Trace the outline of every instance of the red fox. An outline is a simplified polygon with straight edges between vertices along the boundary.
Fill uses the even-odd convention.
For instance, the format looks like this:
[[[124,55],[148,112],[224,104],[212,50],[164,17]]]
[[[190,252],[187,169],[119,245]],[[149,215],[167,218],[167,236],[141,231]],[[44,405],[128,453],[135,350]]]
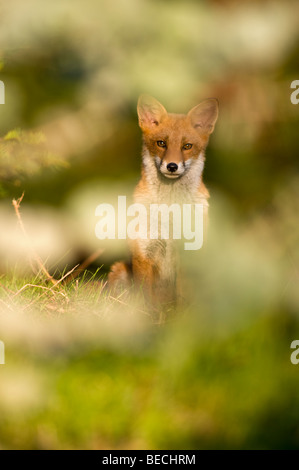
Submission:
[[[152,204],[171,204],[178,203],[203,204],[205,217],[207,213],[209,193],[202,180],[206,149],[210,135],[213,131],[218,117],[218,101],[214,99],[208,99],[191,109],[187,115],[168,113],[162,104],[155,99],[147,95],[141,95],[138,101],[137,109],[139,124],[143,134],[142,171],[141,179],[134,192],[134,202],[148,207]],[[134,285],[141,285],[150,299],[165,302],[176,302],[178,290],[177,254],[172,240],[138,238],[130,241],[131,259],[130,265],[122,262],[115,263],[111,268],[108,278],[108,282],[111,287],[120,286],[129,286],[133,280]]]

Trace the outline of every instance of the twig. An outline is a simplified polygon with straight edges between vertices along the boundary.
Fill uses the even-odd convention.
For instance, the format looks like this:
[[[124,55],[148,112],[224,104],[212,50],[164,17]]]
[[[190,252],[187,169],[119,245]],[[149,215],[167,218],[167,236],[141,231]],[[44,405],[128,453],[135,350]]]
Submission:
[[[13,294],[14,296],[15,292],[10,289],[6,286],[4,285],[0,282],[0,287],[4,290],[7,295],[9,294]]]
[[[30,240],[21,217],[20,211],[20,207],[24,196],[24,191],[22,195],[19,199],[13,199],[12,203],[14,208],[22,231],[25,237],[29,242],[33,256],[36,262],[40,269],[46,276],[47,280],[53,284],[53,287],[49,289],[45,288],[43,289],[52,290],[64,281],[64,285],[70,282],[80,275],[88,266],[92,263],[103,253],[104,249],[99,249],[88,257],[86,260],[81,263],[81,265],[77,265],[65,274],[61,279],[57,280],[51,276],[41,259],[33,247]],[[29,286],[34,287],[33,285],[28,284],[18,291],[15,295],[19,294],[24,288]],[[39,286],[35,287],[42,288],[44,287]],[[64,296],[66,294],[60,293]]]
[[[24,235],[29,242],[30,242],[31,250],[36,262],[41,270],[46,276],[49,281],[55,286],[57,281],[50,275],[50,274],[47,270],[38,254],[37,253],[32,246],[24,225],[20,214],[20,206],[22,201],[24,197],[24,191],[22,195],[18,200],[13,199],[12,203],[16,213],[21,229]]]
[[[77,269],[79,265],[77,265],[68,272],[60,279],[54,283],[53,288],[51,290],[59,284],[69,276]]]
[[[54,283],[53,287],[49,288],[44,288],[46,287],[32,285],[32,287],[39,287],[45,290],[49,291],[53,293],[58,293],[65,297],[66,301],[69,302],[69,298],[68,298],[67,294],[64,293],[60,291],[54,291],[54,288],[58,285],[69,275],[78,267],[76,266],[73,268],[60,279]],[[43,297],[46,293],[47,292],[43,292],[38,298],[33,300],[26,308],[30,307]],[[18,293],[23,289],[22,287]]]
[[[32,284],[27,284],[20,288],[14,295],[14,297],[18,295],[23,291],[29,287],[32,287],[44,290],[49,291],[53,293],[53,289],[54,285],[52,288],[50,288],[43,286]],[[65,297],[67,295],[60,291],[54,292],[61,295]]]

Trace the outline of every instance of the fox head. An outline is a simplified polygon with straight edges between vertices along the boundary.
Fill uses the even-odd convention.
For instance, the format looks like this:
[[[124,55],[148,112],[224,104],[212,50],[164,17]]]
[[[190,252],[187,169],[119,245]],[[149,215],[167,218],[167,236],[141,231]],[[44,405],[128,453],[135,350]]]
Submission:
[[[201,158],[202,168],[203,170],[204,152],[207,145],[210,135],[213,131],[218,117],[218,101],[215,99],[208,99],[191,109],[187,115],[167,113],[166,109],[154,98],[147,95],[140,95],[138,102],[137,109],[140,128],[143,132],[144,144],[149,155],[153,159],[158,172],[165,177],[171,179],[176,179],[181,177],[190,170],[193,165]]]

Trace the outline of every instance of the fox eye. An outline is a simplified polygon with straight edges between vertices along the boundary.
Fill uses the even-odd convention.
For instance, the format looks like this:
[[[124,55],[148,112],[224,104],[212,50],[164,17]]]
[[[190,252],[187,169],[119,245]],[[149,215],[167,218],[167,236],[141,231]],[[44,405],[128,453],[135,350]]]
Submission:
[[[158,146],[164,148],[166,148],[166,142],[162,140],[158,140],[157,143]]]
[[[188,143],[183,146],[183,150],[187,150],[191,149],[193,145],[190,143]]]

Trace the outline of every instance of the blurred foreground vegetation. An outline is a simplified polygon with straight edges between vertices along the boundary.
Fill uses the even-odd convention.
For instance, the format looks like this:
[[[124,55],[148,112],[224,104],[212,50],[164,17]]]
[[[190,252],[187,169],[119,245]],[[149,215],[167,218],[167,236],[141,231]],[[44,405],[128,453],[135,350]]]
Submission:
[[[299,337],[299,192],[298,137],[299,108],[290,103],[290,83],[298,78],[299,24],[298,3],[292,0],[267,2],[198,1],[176,2],[140,0],[109,2],[88,0],[43,2],[14,0],[1,6],[0,51],[0,79],[5,82],[6,104],[0,106],[0,338],[6,345],[6,364],[0,366],[0,448],[52,449],[56,448],[143,449],[268,448],[299,449],[298,367],[290,362],[290,343]],[[113,261],[129,255],[126,244],[113,241],[99,243],[94,234],[96,205],[126,194],[130,197],[140,174],[140,138],[135,109],[139,93],[151,93],[172,112],[185,112],[209,95],[220,100],[220,118],[208,148],[204,180],[211,192],[209,237],[201,251],[184,256],[186,304],[176,317],[163,322],[151,315],[142,298],[130,298],[126,292],[116,299],[106,288],[106,272]],[[92,260],[79,277],[66,283],[54,282],[83,262]],[[24,231],[11,202],[25,192],[19,211]],[[37,256],[49,275],[36,262]]]

